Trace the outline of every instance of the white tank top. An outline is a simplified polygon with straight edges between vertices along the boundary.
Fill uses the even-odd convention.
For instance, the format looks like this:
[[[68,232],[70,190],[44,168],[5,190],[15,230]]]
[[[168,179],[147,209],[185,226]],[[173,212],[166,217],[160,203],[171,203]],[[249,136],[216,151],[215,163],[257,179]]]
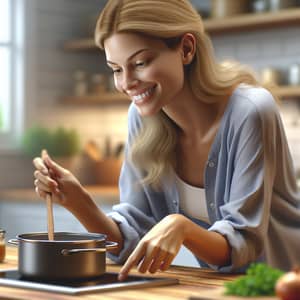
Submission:
[[[199,219],[207,223],[210,223],[206,204],[205,189],[203,188],[195,187],[184,182],[175,172],[176,185],[178,189],[179,195],[179,202],[180,208],[186,215],[194,218]]]

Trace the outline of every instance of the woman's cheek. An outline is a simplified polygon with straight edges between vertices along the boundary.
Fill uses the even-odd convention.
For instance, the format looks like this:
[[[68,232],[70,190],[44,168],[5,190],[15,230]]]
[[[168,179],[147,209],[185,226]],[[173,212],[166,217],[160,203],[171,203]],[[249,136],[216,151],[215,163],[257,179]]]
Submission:
[[[113,77],[114,87],[115,87],[117,91],[122,92],[123,92],[123,90],[120,82],[114,75]]]

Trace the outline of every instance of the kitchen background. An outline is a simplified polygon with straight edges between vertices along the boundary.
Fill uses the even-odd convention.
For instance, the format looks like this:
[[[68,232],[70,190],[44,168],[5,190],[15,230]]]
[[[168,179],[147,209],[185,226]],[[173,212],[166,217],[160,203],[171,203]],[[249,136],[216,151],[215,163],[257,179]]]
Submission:
[[[61,126],[67,129],[76,129],[80,139],[81,155],[77,155],[71,166],[72,170],[85,185],[95,185],[99,182],[92,166],[92,158],[98,148],[103,155],[110,147],[115,156],[120,155],[127,133],[127,112],[129,101],[118,95],[111,95],[103,91],[105,84],[108,90],[112,90],[111,75],[106,67],[103,53],[99,50],[84,45],[92,43],[88,39],[92,38],[95,18],[106,2],[101,0],[26,0],[24,19],[25,94],[24,98],[25,130],[37,124],[50,128]],[[299,76],[300,56],[300,5],[294,0],[294,8],[289,8],[285,18],[293,21],[283,21],[277,26],[273,26],[272,21],[269,26],[256,24],[248,25],[243,23],[233,30],[226,30],[226,21],[219,31],[212,28],[219,22],[223,22],[221,18],[228,10],[243,9],[244,0],[237,1],[233,0],[221,1],[196,0],[191,1],[204,16],[210,15],[213,8],[216,22],[211,25],[211,35],[217,56],[220,60],[229,58],[238,60],[252,67],[265,80],[273,80],[283,85],[296,84],[295,88],[282,93],[290,97],[284,96],[280,107],[296,170],[300,170],[300,101]],[[44,223],[45,212],[43,203],[29,201],[25,203],[20,196],[11,196],[19,201],[12,202],[4,191],[21,188],[31,189],[33,185],[33,170],[31,159],[19,150],[0,152],[0,227],[6,227],[10,236],[14,235],[21,228],[31,230],[38,228],[37,221]],[[258,20],[265,17],[266,3],[274,5],[293,1],[252,0],[249,8]],[[66,228],[66,220],[69,220],[68,230],[81,228],[78,224],[61,210],[57,209],[58,228]],[[85,94],[98,93],[98,96],[77,98],[72,96]],[[217,9],[211,3],[224,2],[228,5]],[[12,223],[16,224],[18,218],[19,226],[9,230]],[[28,222],[27,227],[23,225],[25,218]],[[229,23],[234,21],[234,17],[229,17]],[[277,10],[269,13],[278,14]],[[297,14],[298,22],[293,16]],[[106,210],[111,206],[105,205]],[[230,4],[234,3],[233,9]],[[112,195],[117,198],[117,194]]]

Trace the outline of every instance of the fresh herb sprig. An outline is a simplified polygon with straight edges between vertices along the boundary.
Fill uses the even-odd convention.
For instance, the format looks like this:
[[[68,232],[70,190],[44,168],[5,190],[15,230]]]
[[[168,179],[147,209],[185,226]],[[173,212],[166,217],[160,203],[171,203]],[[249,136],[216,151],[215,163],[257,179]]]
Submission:
[[[278,279],[284,272],[278,269],[270,267],[266,264],[262,263],[252,263],[246,271],[246,275],[242,276],[231,282],[225,283],[225,295],[250,296],[271,296],[275,294],[275,284]]]

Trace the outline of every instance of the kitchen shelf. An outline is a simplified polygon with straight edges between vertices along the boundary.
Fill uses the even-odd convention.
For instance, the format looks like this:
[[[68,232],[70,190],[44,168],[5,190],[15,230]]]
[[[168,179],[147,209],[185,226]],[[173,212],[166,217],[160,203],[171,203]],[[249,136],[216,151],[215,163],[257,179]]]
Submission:
[[[95,42],[93,38],[85,38],[81,39],[78,39],[66,41],[63,45],[64,50],[69,51],[93,51],[97,50],[101,51],[95,44]]]
[[[204,20],[204,25],[207,32],[212,35],[235,31],[239,32],[247,30],[259,30],[272,27],[287,26],[300,24],[300,8],[294,8],[284,9],[277,12],[256,13],[252,13],[244,14],[223,18],[210,18]],[[93,38],[86,38],[82,39],[71,40],[64,43],[64,49],[67,51],[89,51],[98,49],[99,50],[96,46]]]
[[[120,93],[105,93],[107,94],[95,95],[89,95],[80,97],[72,96],[68,96],[63,99],[64,103],[82,105],[87,104],[85,105],[94,104],[109,104],[107,105],[116,104],[129,104],[130,100],[127,96]],[[300,86],[278,86],[273,89],[274,93],[279,97],[284,99],[293,98],[300,98]]]
[[[120,93],[115,92],[115,93],[92,94],[91,95],[81,96],[68,96],[63,98],[63,102],[65,103],[72,104],[110,104],[108,105],[115,104],[129,104],[130,99],[125,95]]]
[[[207,31],[211,34],[216,34],[229,32],[236,31],[255,30],[259,30],[268,28],[273,27],[297,25],[300,24],[300,8],[295,8],[283,9],[277,12],[255,13],[251,13],[238,15],[224,18],[220,18],[208,19],[204,21],[205,27]]]
[[[300,98],[300,86],[278,86],[274,88],[274,92],[278,97],[286,99],[291,98]]]

